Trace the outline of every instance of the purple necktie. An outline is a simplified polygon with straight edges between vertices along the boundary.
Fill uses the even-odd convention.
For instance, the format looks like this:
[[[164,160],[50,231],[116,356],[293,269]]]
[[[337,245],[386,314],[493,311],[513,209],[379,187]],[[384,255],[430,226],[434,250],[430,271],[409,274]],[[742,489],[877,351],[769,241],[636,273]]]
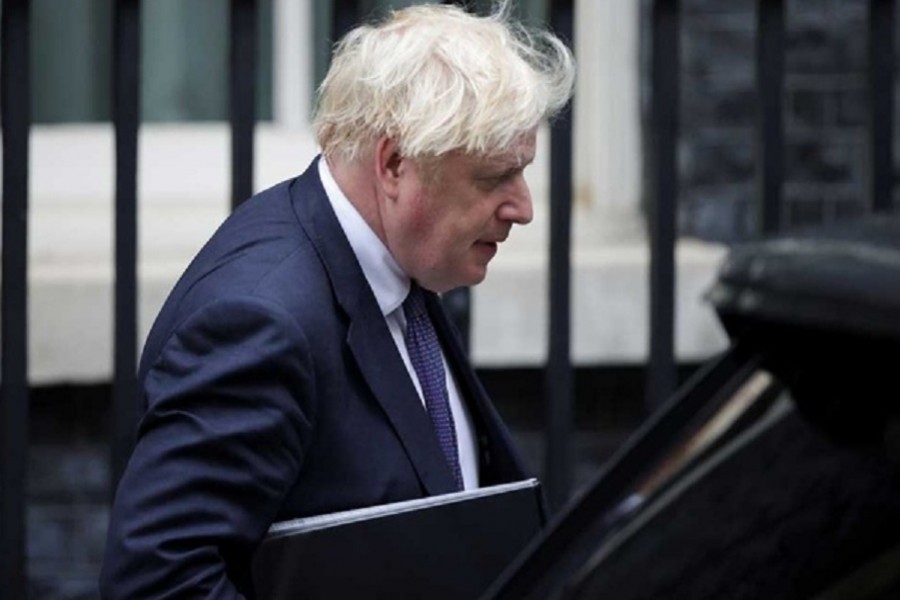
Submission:
[[[458,491],[464,488],[458,456],[457,440],[453,416],[450,408],[441,350],[437,336],[426,310],[425,299],[421,288],[413,281],[409,294],[403,304],[404,313],[407,321],[405,340],[411,362],[419,381],[427,410],[438,438],[440,446],[456,482]]]

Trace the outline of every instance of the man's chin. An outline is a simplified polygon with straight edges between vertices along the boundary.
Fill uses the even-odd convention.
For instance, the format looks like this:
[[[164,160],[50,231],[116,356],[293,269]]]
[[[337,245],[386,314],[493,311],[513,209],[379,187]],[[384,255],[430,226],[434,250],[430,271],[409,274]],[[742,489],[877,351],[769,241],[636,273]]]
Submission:
[[[486,278],[487,270],[487,265],[485,265],[477,269],[468,276],[465,280],[455,287],[471,287],[480,284]]]
[[[437,293],[444,293],[458,288],[467,287],[471,287],[481,283],[486,278],[487,267],[485,266],[461,276],[443,281],[425,281],[419,280],[418,283],[423,287]]]

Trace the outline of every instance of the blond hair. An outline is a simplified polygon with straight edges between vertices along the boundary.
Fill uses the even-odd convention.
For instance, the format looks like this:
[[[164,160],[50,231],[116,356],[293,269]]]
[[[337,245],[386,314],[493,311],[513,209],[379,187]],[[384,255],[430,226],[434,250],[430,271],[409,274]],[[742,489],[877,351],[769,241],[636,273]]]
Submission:
[[[511,20],[508,2],[502,2],[490,16],[478,17],[452,5],[422,5],[393,12],[381,23],[357,27],[346,35],[336,47],[329,71],[321,85],[314,124],[317,139],[325,156],[339,155],[348,160],[358,159],[367,145],[384,134],[395,139],[403,155],[416,158],[442,155],[455,149],[474,154],[488,154],[506,149],[522,135],[532,130],[541,120],[557,113],[571,96],[574,80],[574,62],[571,52],[557,37],[546,31],[531,30]]]

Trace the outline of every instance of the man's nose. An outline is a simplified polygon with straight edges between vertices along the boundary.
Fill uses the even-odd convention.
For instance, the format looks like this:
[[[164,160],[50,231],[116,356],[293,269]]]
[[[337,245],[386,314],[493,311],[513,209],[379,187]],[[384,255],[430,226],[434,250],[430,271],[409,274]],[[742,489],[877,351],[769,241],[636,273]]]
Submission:
[[[533,208],[530,190],[523,177],[511,196],[500,208],[498,216],[501,220],[512,222],[516,224],[523,225],[530,223],[533,219]]]

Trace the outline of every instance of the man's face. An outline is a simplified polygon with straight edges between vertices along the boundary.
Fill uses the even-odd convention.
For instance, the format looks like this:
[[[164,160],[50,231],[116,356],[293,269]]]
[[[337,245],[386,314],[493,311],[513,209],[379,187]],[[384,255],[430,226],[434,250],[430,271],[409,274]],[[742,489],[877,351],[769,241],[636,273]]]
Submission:
[[[438,158],[436,165],[424,165],[408,158],[400,171],[397,198],[387,204],[382,215],[386,245],[403,270],[425,288],[438,292],[479,283],[485,278],[488,263],[496,254],[499,244],[506,239],[513,224],[528,224],[533,216],[530,192],[523,175],[524,168],[534,160],[536,133],[530,132],[522,137],[506,151],[488,156],[472,156],[456,151]]]

